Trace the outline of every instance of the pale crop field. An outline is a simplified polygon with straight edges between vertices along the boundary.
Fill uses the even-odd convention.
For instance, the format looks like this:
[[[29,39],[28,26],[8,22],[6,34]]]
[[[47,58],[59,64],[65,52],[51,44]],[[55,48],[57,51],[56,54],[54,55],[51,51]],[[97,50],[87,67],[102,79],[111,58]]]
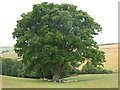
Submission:
[[[18,57],[18,55],[13,51],[9,52],[7,52],[2,54],[1,56],[5,58],[10,58],[17,59]]]
[[[106,45],[100,46],[100,50],[104,51],[105,53],[106,62],[104,64],[104,68],[108,70],[111,70],[117,72],[118,70],[118,44],[115,44],[111,45]]]
[[[118,72],[118,44],[113,44],[109,45],[103,45],[99,46],[99,50],[102,51],[106,52],[105,53],[105,56],[106,62],[103,63],[104,67],[104,69],[111,70],[115,72]],[[81,67],[84,66],[86,62],[82,64],[78,69],[79,69],[83,68]]]

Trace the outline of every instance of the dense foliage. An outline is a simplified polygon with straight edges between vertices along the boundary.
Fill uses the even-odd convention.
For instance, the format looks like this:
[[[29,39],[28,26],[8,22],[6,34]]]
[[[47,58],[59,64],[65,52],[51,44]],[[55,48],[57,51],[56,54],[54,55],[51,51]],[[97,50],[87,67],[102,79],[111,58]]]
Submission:
[[[24,64],[28,72],[40,72],[44,74],[45,75],[51,75],[54,81],[58,81],[58,80],[62,74],[64,74],[69,71],[78,66],[86,60],[90,61],[95,66],[102,65],[103,62],[105,62],[104,54],[105,53],[101,51],[100,52],[96,42],[94,40],[94,35],[98,35],[98,32],[101,32],[102,29],[100,25],[94,21],[94,19],[87,14],[88,13],[81,10],[77,10],[77,7],[73,5],[67,4],[61,4],[61,5],[50,3],[45,2],[43,3],[34,5],[32,11],[25,14],[26,13],[21,14],[22,19],[17,21],[17,25],[13,33],[13,37],[16,38],[17,43],[15,45],[15,50],[18,55],[23,59],[22,61]]]
[[[6,58],[0,58],[0,61],[2,61],[2,75],[16,76],[18,77],[21,76],[22,70],[22,62],[20,61],[14,60],[16,59]]]
[[[1,70],[0,74],[3,75],[13,76],[18,77],[33,78],[45,78],[43,77],[48,78],[50,79],[52,76],[53,75],[49,72],[45,74],[46,73],[31,71],[33,72],[29,72],[25,69],[23,64],[22,61],[19,61],[15,59],[9,58],[0,58],[0,66],[2,70]],[[107,74],[114,73],[110,70],[108,70],[101,68],[103,67],[96,67],[90,63],[88,63],[84,66],[83,66],[82,70],[74,69],[73,68],[70,72],[66,73],[64,73],[60,76],[63,78],[64,77],[72,76],[70,75],[77,74]]]
[[[81,71],[81,72],[78,73],[87,74],[109,74],[113,72],[111,70],[107,70],[102,67],[96,67],[89,62],[85,65],[84,65]]]

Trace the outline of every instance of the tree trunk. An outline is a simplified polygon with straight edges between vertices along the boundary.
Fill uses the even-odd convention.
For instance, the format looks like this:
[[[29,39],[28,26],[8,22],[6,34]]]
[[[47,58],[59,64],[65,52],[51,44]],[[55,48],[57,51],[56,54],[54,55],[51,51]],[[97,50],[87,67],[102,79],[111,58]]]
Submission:
[[[59,82],[60,74],[59,73],[54,75],[53,76],[52,80],[55,82]]]

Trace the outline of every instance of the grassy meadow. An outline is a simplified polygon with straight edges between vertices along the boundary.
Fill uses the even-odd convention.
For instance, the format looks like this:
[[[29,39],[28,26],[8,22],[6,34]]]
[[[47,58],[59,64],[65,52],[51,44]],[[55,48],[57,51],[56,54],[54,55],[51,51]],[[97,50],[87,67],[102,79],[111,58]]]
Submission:
[[[95,74],[91,75],[92,74],[88,75],[81,75],[73,76],[66,78],[63,79],[76,80],[76,82],[65,83],[61,83],[49,82],[45,81],[42,79],[33,79],[23,78],[19,78],[7,76],[3,76],[2,79],[2,88],[118,88],[118,75],[116,74]]]

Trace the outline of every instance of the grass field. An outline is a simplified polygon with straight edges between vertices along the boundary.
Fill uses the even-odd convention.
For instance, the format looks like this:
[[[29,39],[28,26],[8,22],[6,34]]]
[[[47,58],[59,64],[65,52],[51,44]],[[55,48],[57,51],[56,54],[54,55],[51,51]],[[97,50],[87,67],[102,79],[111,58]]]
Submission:
[[[118,88],[118,75],[116,74],[96,74],[92,75],[82,75],[74,76],[67,78],[64,79],[74,80],[78,80],[76,82],[64,83],[60,83],[50,82],[44,81],[41,79],[33,79],[19,78],[6,76],[2,76],[2,88]]]

